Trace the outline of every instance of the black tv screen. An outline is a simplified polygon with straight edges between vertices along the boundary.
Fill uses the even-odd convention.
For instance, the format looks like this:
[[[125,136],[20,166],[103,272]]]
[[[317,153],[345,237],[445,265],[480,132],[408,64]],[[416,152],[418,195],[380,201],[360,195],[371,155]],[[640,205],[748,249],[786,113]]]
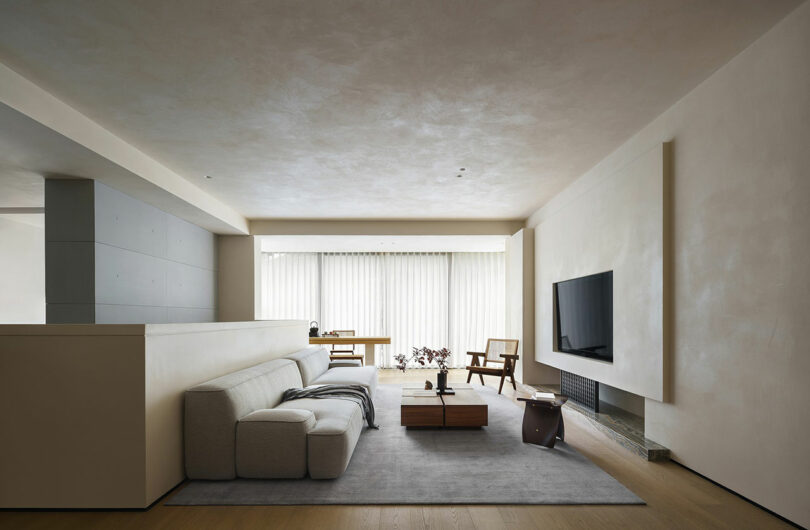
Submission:
[[[610,362],[614,359],[612,346],[613,332],[612,271],[559,282],[554,284],[554,302],[556,325],[556,351],[584,356]]]

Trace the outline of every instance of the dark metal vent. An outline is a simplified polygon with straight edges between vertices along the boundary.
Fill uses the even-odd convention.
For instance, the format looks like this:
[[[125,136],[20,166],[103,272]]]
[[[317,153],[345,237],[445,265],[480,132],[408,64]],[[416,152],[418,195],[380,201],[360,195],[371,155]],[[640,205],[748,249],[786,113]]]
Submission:
[[[599,383],[588,378],[564,371],[561,371],[561,393],[581,405],[595,412],[599,412]]]

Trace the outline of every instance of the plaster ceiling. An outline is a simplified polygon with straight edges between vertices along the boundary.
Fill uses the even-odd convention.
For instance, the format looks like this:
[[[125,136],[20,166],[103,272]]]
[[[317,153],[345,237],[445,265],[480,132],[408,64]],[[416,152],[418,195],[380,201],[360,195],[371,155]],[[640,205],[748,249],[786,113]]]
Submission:
[[[575,0],[467,0],[254,2],[201,0],[91,1],[6,2],[0,9],[0,61],[251,218],[524,218],[621,144],[800,3],[796,0]]]
[[[121,166],[4,104],[0,104],[0,214],[8,214],[9,210],[20,209],[43,208],[45,203],[44,190],[44,177],[55,178],[85,178],[92,177],[143,201],[216,233],[239,233],[219,218],[127,170]]]

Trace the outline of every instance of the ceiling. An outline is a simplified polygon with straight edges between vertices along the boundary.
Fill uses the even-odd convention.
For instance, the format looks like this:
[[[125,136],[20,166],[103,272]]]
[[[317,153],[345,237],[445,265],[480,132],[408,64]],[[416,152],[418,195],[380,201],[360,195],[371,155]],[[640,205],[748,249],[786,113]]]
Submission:
[[[327,1],[279,2],[192,0],[92,1],[63,0],[4,4],[0,18],[0,61],[249,218],[523,219],[658,115],[798,5],[799,0],[500,0]],[[14,193],[36,188],[23,166],[13,166],[22,178]],[[14,177],[0,175],[3,188]]]
[[[19,210],[44,209],[44,178],[94,178],[121,191],[215,233],[241,233],[220,217],[143,178],[94,151],[76,142],[22,113],[0,102],[0,213],[24,222],[36,217],[23,217]],[[0,88],[7,79],[0,76]]]

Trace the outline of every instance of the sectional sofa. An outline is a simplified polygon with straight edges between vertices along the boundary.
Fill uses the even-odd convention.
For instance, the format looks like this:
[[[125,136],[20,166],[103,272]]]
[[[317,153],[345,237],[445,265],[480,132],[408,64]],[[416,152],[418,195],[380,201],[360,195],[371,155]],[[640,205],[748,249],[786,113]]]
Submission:
[[[363,428],[364,420],[362,412],[356,403],[340,399],[302,399],[281,403],[281,397],[285,389],[324,384],[359,384],[365,386],[372,397],[376,394],[377,376],[376,367],[347,366],[343,363],[330,363],[328,351],[322,347],[311,347],[293,354],[219,377],[188,389],[185,394],[184,440],[186,475],[192,479],[226,480],[236,478],[300,478],[308,475],[315,479],[337,478],[345,471]]]

